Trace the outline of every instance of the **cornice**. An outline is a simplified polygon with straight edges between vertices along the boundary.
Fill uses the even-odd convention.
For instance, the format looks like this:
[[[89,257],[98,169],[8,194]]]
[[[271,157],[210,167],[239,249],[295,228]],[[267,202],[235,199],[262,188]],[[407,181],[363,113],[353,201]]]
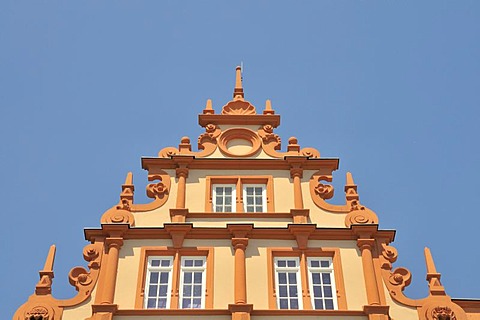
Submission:
[[[185,239],[232,239],[231,227],[237,224],[229,224],[225,227],[195,227],[190,223],[182,224],[166,224],[162,227],[132,227],[124,228],[123,240],[144,239],[170,239],[170,225],[176,225],[191,226],[191,228],[185,235]],[[254,227],[252,223],[252,229],[248,233],[248,239],[269,239],[296,240],[296,236],[290,231],[298,225],[290,224],[286,227]],[[309,240],[358,240],[358,233],[350,228],[318,228],[312,225],[311,232],[308,237]],[[95,228],[97,229],[85,228],[84,232],[86,240],[92,241],[96,238],[105,236],[109,232],[103,228]],[[377,230],[372,236],[373,239],[384,239],[384,241],[393,242],[396,230]]]
[[[267,169],[274,170],[290,170],[291,166],[290,160],[284,159],[250,159],[228,158],[193,158],[187,167],[190,169],[219,169],[223,170],[227,169],[238,170]],[[305,170],[323,170],[327,173],[337,170],[339,166],[339,158],[309,158],[301,157],[306,160],[302,164],[302,168]],[[142,168],[149,171],[151,173],[155,173],[156,170],[167,169],[173,169],[178,168],[179,164],[175,158],[142,157],[141,160]]]
[[[214,114],[198,114],[199,125],[203,127],[207,126],[208,124],[231,125],[264,125],[268,124],[275,128],[280,125],[280,115],[268,115],[264,114],[250,115],[236,115]]]

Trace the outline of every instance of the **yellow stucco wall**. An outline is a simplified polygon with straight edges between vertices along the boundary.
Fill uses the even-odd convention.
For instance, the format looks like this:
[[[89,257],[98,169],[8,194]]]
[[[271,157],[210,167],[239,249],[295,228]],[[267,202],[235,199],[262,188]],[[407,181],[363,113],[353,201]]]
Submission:
[[[90,297],[85,301],[79,305],[71,307],[66,307],[63,311],[62,320],[72,320],[85,319],[91,316],[92,312],[92,310],[91,306],[95,300],[96,292],[96,288],[94,288]]]

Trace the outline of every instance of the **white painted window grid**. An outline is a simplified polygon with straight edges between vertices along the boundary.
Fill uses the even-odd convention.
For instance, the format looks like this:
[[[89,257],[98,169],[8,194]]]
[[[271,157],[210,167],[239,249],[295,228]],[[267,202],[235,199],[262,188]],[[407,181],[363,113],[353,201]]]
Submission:
[[[243,184],[243,198],[244,212],[266,212],[267,205],[266,196],[266,184]]]
[[[148,309],[168,309],[170,306],[170,301],[172,286],[173,257],[163,256],[152,256],[148,258],[146,281],[144,296],[144,307]]]
[[[236,186],[233,184],[212,184],[213,198],[213,212],[236,212]]]
[[[181,264],[179,297],[179,307],[182,309],[205,309],[206,273],[206,257],[198,256],[186,256],[181,258]]]
[[[280,309],[302,309],[302,293],[300,271],[299,257],[276,257],[274,260],[275,273],[276,291],[277,307]]]
[[[313,309],[338,309],[334,273],[332,257],[307,257],[307,263],[308,275],[310,295]]]

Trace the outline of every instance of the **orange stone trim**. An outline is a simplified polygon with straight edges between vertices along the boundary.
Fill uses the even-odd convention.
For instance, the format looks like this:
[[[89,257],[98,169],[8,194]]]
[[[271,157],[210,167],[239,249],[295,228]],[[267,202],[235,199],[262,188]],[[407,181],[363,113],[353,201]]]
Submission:
[[[352,229],[342,228],[335,229],[327,228],[316,228],[309,236],[309,240],[357,240],[359,235],[353,230],[359,227],[374,227],[372,226],[352,226]],[[253,227],[248,234],[248,239],[265,239],[288,240],[295,240],[295,236],[285,227]],[[188,239],[231,239],[232,235],[228,228],[236,224],[228,224],[227,227],[193,227],[189,233],[184,237]],[[127,227],[123,235],[124,240],[137,239],[170,239],[170,236],[163,227],[141,228],[132,228],[128,229],[128,225],[122,225]],[[86,239],[92,241],[107,234],[106,227],[112,225],[102,225],[102,229],[84,229]],[[395,231],[391,230],[377,230],[374,235],[375,238],[382,239],[386,239],[390,242],[394,241]]]
[[[253,131],[249,129],[245,128],[231,128],[224,131],[218,138],[218,146],[222,153],[229,157],[250,157],[256,154],[259,150],[261,146],[261,141],[257,134]],[[236,139],[246,140],[252,144],[251,149],[249,152],[242,154],[237,154],[229,151],[228,144],[231,141]]]
[[[172,287],[170,309],[178,309],[180,270],[180,260],[182,256],[205,256],[207,261],[206,274],[205,303],[206,309],[213,309],[213,305],[214,257],[214,247],[186,247],[177,249],[172,247],[159,246],[161,247],[142,247],[141,250],[139,271],[137,285],[137,290],[135,304],[135,309],[143,309],[147,263],[149,256],[170,256],[174,257],[172,277]],[[153,311],[158,309],[148,309],[148,311]]]
[[[274,204],[273,176],[206,176],[206,183],[205,212],[209,213],[218,214],[213,212],[213,185],[218,184],[232,184],[236,185],[236,213],[244,213],[243,198],[243,184],[264,184],[266,187],[266,193],[267,213],[275,213]]]
[[[311,248],[303,250],[296,248],[273,247],[267,249],[268,286],[269,310],[278,309],[276,303],[275,280],[275,274],[273,261],[274,257],[300,257],[300,264],[302,283],[302,296],[304,309],[308,310],[312,310],[311,299],[311,295],[308,283],[308,269],[306,261],[306,257],[332,257],[334,271],[338,310],[346,310],[347,306],[343,272],[339,248]],[[314,310],[317,311],[324,311],[322,310]]]
[[[52,279],[54,278],[53,268],[56,250],[54,245],[50,248],[43,270],[39,271],[40,279],[36,286],[34,294],[29,297],[28,301],[18,308],[13,317],[14,320],[36,319],[40,317],[43,319],[57,320],[61,319],[64,308],[78,305],[90,298],[93,289],[97,283],[99,276],[100,266],[103,262],[103,239],[97,239],[96,243],[88,244],[83,250],[83,255],[88,264],[89,271],[82,267],[73,267],[69,273],[69,283],[74,286],[78,293],[72,298],[64,300],[57,299],[52,297],[51,292]]]
[[[232,245],[234,249],[235,263],[235,275],[234,280],[235,288],[234,292],[235,296],[235,304],[247,304],[246,287],[246,270],[245,251],[248,244],[248,238],[232,238]]]

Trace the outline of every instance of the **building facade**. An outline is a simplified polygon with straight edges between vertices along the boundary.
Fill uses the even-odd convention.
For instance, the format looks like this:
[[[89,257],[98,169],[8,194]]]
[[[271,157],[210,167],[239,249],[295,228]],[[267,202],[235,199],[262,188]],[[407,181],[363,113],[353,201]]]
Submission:
[[[285,151],[281,151],[281,138],[273,132],[281,122],[268,100],[262,113],[244,98],[240,68],[237,68],[233,99],[224,105],[220,113],[216,114],[209,99],[198,119],[205,132],[198,137],[198,151],[193,151],[190,138],[182,138],[178,147],[168,147],[161,150],[156,157],[142,159],[142,166],[148,173],[147,196],[153,200],[146,204],[135,204],[133,178],[130,172],[121,188],[120,201],[102,215],[100,228],[85,229],[87,244],[83,252],[89,268],[77,267],[70,271],[69,280],[79,293],[69,300],[56,300],[51,293],[55,247],[51,247],[34,293],[15,313],[14,320],[108,320],[178,320],[182,319],[243,320],[305,319],[380,320],[455,320],[480,319],[480,300],[453,299],[446,294],[428,248],[425,249],[429,295],[423,299],[409,299],[402,291],[410,282],[411,274],[406,268],[392,268],[398,253],[392,245],[396,231],[379,229],[377,215],[361,203],[352,175],[347,172],[345,188],[345,205],[334,205],[327,202],[333,195],[332,172],[338,168],[338,159],[321,158],[317,149],[300,147],[296,138],[290,138]]]

